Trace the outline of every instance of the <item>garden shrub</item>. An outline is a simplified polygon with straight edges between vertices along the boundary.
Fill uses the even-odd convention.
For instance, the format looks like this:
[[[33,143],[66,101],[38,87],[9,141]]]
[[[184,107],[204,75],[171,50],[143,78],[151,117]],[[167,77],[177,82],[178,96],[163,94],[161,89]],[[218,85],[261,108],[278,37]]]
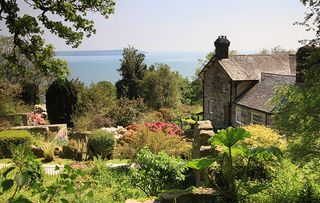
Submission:
[[[95,193],[94,198],[95,202],[124,202],[128,199],[135,199],[147,196],[138,188],[132,184],[132,172],[131,168],[127,167],[122,167],[112,168],[106,167],[106,163],[103,159],[95,157],[90,168],[89,173],[95,181],[94,184],[94,189]],[[105,192],[107,188],[107,193]]]
[[[127,158],[131,159],[135,157],[135,156],[142,148],[147,147],[153,153],[157,153],[163,151],[172,156],[178,157],[180,156],[185,158],[188,157],[191,148],[191,144],[186,141],[183,137],[179,136],[169,136],[165,133],[161,131],[152,131],[142,124],[141,126],[132,126],[133,129],[129,129],[125,134],[119,141],[115,149],[114,156],[118,158],[122,158],[126,159]]]
[[[69,127],[73,127],[72,117],[75,112],[77,103],[77,92],[72,83],[65,79],[57,79],[50,85],[46,93],[46,104],[48,116],[48,118],[51,124],[57,124],[66,123]]]
[[[153,122],[149,123],[145,123],[145,126],[148,127],[149,130],[153,132],[160,132],[160,131],[165,133],[169,136],[181,136],[183,133],[179,126],[178,125],[173,123],[157,122]]]
[[[272,147],[277,147],[282,151],[286,150],[287,144],[286,140],[282,137],[274,130],[268,127],[261,125],[249,125],[245,126],[241,126],[247,131],[252,135],[241,141],[241,144],[252,148],[263,147],[267,148]],[[255,159],[251,159],[251,166],[247,172],[251,179],[257,180],[264,180],[272,178],[277,171],[278,166],[278,162],[276,161],[277,157],[273,157],[268,161],[263,161]],[[246,163],[240,160],[243,159],[235,159],[235,164],[237,164],[239,168],[245,168]]]
[[[12,151],[10,149],[10,145],[19,145],[25,143],[30,142],[32,138],[32,136],[29,131],[23,130],[8,130],[0,132],[0,145],[1,155],[5,157],[9,157],[12,155]]]
[[[53,144],[49,143],[47,143],[44,148],[44,161],[46,162],[50,162],[54,160],[55,158],[54,151],[55,149]]]
[[[108,113],[108,117],[109,117],[114,120],[116,125],[119,126],[123,126],[125,127],[133,123],[140,121],[142,114],[146,109],[146,107],[142,99],[138,99],[130,100],[127,98],[120,98],[114,105],[110,110]]]
[[[90,135],[88,141],[88,149],[93,156],[100,156],[104,159],[106,158],[110,159],[112,156],[114,148],[116,142],[115,138],[113,134],[105,131],[103,130],[94,130]]]
[[[155,196],[164,190],[179,189],[180,184],[184,181],[185,177],[184,173],[187,169],[185,166],[185,162],[178,158],[174,158],[170,156],[163,152],[161,152],[154,154],[147,149],[141,149],[137,155],[135,162],[138,167],[134,169],[133,178],[133,183],[143,191],[149,196]]]
[[[268,127],[260,125],[250,125],[241,127],[251,133],[251,137],[245,139],[242,143],[249,146],[254,147],[262,146],[267,147],[275,146],[282,150],[286,149],[287,144],[285,139],[279,135],[276,131]]]

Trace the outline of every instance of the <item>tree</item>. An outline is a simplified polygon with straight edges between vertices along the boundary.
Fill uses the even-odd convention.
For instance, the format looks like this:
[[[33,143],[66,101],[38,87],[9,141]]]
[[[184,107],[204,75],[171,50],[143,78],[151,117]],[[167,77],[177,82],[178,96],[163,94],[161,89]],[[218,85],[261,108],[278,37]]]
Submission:
[[[2,0],[0,2],[0,20],[5,22],[9,32],[13,37],[14,46],[11,53],[3,56],[14,64],[17,60],[17,52],[22,55],[39,69],[46,73],[53,73],[60,75],[63,70],[63,67],[60,60],[53,58],[54,54],[52,45],[45,45],[45,42],[42,36],[45,30],[45,29],[65,40],[66,44],[76,47],[81,43],[84,35],[88,37],[95,33],[94,22],[86,18],[88,12],[99,12],[106,18],[114,12],[115,0],[97,0],[93,1],[79,0],[62,0],[56,1],[50,0],[46,1],[38,0],[27,0],[23,1],[11,0],[10,1]],[[23,5],[23,4],[33,9],[33,12],[28,13],[23,13],[20,9]]]
[[[276,94],[273,100],[276,105],[274,120],[275,120],[275,127],[288,136],[293,138],[294,144],[290,145],[295,158],[302,158],[306,160],[320,155],[320,133],[320,128],[319,124],[320,120],[319,114],[320,110],[320,83],[319,79],[320,75],[320,50],[310,46],[309,53],[306,51],[305,47],[299,49],[297,53],[297,78],[300,82],[296,85],[286,86],[278,89]],[[302,72],[303,77],[299,76]],[[303,80],[300,81],[301,77]]]
[[[127,97],[130,99],[135,99],[140,97],[141,95],[141,91],[139,85],[141,79],[142,81],[142,79],[147,68],[146,64],[144,62],[145,55],[141,53],[136,49],[132,46],[123,49],[123,59],[119,60],[121,61],[121,66],[118,70],[118,71],[122,77],[122,79],[117,82],[116,85],[118,98],[123,97]]]
[[[116,89],[114,85],[110,82],[106,81],[99,81],[101,82],[90,84],[92,85],[83,92],[79,92],[79,94],[81,94],[83,100],[81,102],[80,106],[85,106],[85,109],[83,109],[83,113],[90,114],[105,114],[109,108],[113,105],[116,100]]]
[[[212,59],[215,54],[215,51],[212,51],[208,53],[205,58],[199,59],[198,60],[199,63],[202,69],[211,59]],[[233,56],[238,54],[239,53],[235,50],[230,50],[229,52],[229,56]]]
[[[307,31],[315,31],[316,33],[315,39],[311,40],[311,43],[314,44],[319,44],[320,40],[320,0],[299,0],[304,4],[302,5],[307,6],[310,11],[306,13],[306,15],[304,19],[304,21],[295,23],[297,24],[305,26]]]
[[[13,37],[6,37],[0,36],[0,78],[9,82],[10,83],[21,86],[23,91],[22,92],[21,99],[27,104],[36,104],[39,100],[40,93],[44,91],[47,87],[58,75],[51,73],[46,74],[40,70],[29,61],[24,55],[17,51],[15,52],[17,60],[13,63],[3,56],[13,54],[14,44]],[[70,72],[68,72],[67,62],[59,59],[59,66],[62,72],[59,73],[59,75],[66,75]],[[53,57],[47,59],[47,61],[54,60]]]
[[[48,115],[49,120],[51,124],[57,124],[66,123],[69,127],[73,127],[73,123],[72,118],[75,112],[77,103],[77,93],[75,88],[70,81],[69,81],[65,79],[57,79],[50,85],[46,93],[46,104]]]
[[[178,105],[181,100],[181,95],[180,91],[179,86],[180,79],[178,73],[171,71],[169,66],[165,64],[155,64],[151,69],[151,70],[146,72],[141,82],[142,95],[147,105],[151,107],[156,109],[165,108],[174,108]]]
[[[264,48],[258,53],[261,54],[269,54],[273,55],[280,54],[295,54],[296,51],[292,49],[290,49],[288,50],[283,48],[279,45],[280,46],[276,46],[270,49],[266,48]]]

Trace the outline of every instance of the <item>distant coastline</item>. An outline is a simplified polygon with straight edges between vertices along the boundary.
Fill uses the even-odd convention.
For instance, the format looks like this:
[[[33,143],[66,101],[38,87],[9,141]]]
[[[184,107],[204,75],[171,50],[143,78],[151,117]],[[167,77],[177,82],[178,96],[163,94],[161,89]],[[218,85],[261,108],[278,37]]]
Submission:
[[[55,52],[57,57],[62,56],[106,56],[111,55],[113,56],[118,55],[122,55],[123,51],[122,49],[119,49],[115,50],[90,50],[72,51],[57,51]],[[147,54],[147,52],[142,51],[139,53]]]

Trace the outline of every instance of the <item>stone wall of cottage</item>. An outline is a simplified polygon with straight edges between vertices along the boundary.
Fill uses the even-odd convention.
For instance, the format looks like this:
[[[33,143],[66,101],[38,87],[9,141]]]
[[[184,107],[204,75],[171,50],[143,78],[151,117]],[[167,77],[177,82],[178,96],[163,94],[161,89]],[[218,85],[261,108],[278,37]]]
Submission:
[[[215,129],[226,128],[233,124],[232,117],[234,117],[234,113],[232,110],[231,103],[236,100],[239,96],[245,92],[257,82],[255,81],[232,81],[228,74],[223,69],[218,62],[213,62],[210,68],[205,72],[204,77],[204,120],[210,120],[212,124]]]
[[[210,68],[205,72],[203,80],[204,84],[204,120],[210,120],[212,124],[215,129],[225,128],[230,125],[230,103],[231,79],[218,62],[213,62]]]

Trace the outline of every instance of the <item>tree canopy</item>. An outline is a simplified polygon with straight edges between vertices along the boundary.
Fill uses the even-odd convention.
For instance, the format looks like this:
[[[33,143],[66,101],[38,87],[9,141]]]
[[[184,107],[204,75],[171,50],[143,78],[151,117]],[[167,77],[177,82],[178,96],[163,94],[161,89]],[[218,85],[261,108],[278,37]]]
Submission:
[[[147,105],[156,109],[165,108],[163,107],[170,108],[176,108],[179,103],[181,99],[181,93],[179,87],[180,79],[178,73],[172,72],[167,64],[156,64],[151,70],[146,72],[142,81],[141,82],[142,95]]]
[[[45,29],[65,40],[66,44],[74,47],[78,47],[84,36],[89,37],[95,33],[94,22],[86,17],[89,12],[98,12],[102,15],[107,18],[114,12],[115,0],[96,0],[92,1],[82,0],[58,0],[60,1],[50,0],[45,1],[41,0],[26,0],[22,1],[12,0],[8,1],[2,0],[0,2],[0,20],[4,21],[10,34],[13,36],[13,41],[14,45],[11,51],[7,54],[3,55],[6,59],[14,63],[17,59],[17,52],[23,55],[33,64],[38,68],[45,73],[54,73],[58,75],[62,75],[64,66],[61,60],[55,59],[53,58],[54,54],[52,45],[46,45],[43,36]],[[24,13],[21,9],[23,3],[33,9],[33,12]]]
[[[309,11],[308,13],[307,11],[304,20],[304,21],[296,23],[304,26],[306,26],[308,32],[309,31],[314,31],[316,32],[316,36],[312,41],[311,39],[311,43],[315,44],[319,44],[320,42],[320,0],[300,0],[303,4],[304,5],[308,7]]]
[[[139,84],[143,77],[146,70],[147,70],[147,66],[144,62],[145,55],[139,52],[138,50],[131,46],[128,47],[123,49],[123,59],[119,60],[121,61],[121,66],[118,70],[118,71],[122,77],[116,84],[117,92],[118,97],[127,97],[130,99],[134,99],[140,97],[141,97],[141,91],[139,87]]]

